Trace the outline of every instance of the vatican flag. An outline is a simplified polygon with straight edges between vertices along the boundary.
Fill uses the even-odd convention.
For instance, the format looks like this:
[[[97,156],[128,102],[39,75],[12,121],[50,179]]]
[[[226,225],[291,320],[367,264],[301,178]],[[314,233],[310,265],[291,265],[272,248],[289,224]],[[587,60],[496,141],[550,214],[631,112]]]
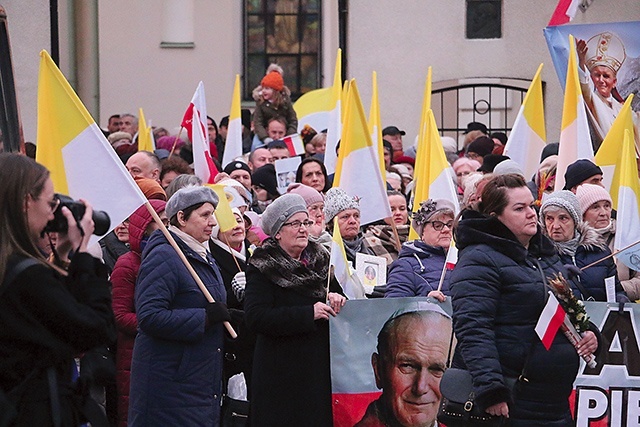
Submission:
[[[336,150],[337,144],[341,137],[342,131],[341,111],[342,105],[342,95],[341,72],[342,74],[341,59],[342,51],[338,48],[335,67],[333,84],[331,90],[331,97],[329,107],[329,120],[327,130],[327,136],[324,163],[328,174],[333,174],[336,170],[337,159]]]
[[[330,265],[334,267],[334,274],[348,299],[364,299],[365,295],[363,286],[355,273],[351,271],[350,264],[347,259],[343,243],[339,229],[337,216],[334,219],[333,237],[331,246]]]
[[[229,119],[228,129],[223,158],[221,164],[222,168],[243,155],[243,140],[242,133],[241,110],[240,80],[240,76],[236,75],[233,93],[232,97],[232,101]]]

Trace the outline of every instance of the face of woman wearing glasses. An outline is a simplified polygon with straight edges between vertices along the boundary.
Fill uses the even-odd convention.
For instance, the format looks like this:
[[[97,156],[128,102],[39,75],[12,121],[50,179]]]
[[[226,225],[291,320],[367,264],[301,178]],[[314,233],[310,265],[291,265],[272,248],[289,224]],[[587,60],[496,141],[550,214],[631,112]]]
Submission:
[[[34,242],[38,241],[43,230],[48,222],[54,218],[54,212],[58,204],[57,200],[54,200],[54,190],[52,181],[49,177],[45,183],[43,189],[40,194],[36,196],[28,195],[26,202],[26,211],[29,230]]]
[[[299,212],[290,217],[281,227],[274,237],[285,252],[295,259],[299,258],[302,252],[308,246],[308,214],[305,212]]]
[[[432,246],[437,246],[445,248],[449,248],[452,239],[453,215],[448,213],[435,214],[423,228],[421,239],[425,244]]]

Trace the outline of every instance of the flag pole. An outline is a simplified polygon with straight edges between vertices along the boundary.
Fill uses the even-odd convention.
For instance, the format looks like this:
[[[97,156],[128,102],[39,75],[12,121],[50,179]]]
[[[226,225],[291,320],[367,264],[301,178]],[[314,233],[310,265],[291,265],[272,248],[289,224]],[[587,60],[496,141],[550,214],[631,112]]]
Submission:
[[[169,232],[155,210],[148,200],[145,204],[147,209],[152,216],[154,220],[160,227],[160,229],[170,244],[174,249],[200,289],[209,303],[216,302],[187,259],[173,237]],[[223,323],[229,334],[233,339],[237,338],[237,335],[230,323],[228,321],[224,321]]]
[[[329,292],[330,284],[332,272],[333,265],[329,264],[328,274],[327,278],[326,291],[326,304],[329,304],[329,298],[328,296]],[[329,262],[331,263],[331,259]]]
[[[630,244],[625,247],[615,251],[612,253],[581,268],[580,267],[581,272],[591,267],[616,255],[621,252],[626,250],[638,244],[640,244],[640,240]]]
[[[228,238],[228,236],[224,235],[225,241],[231,253],[233,259],[240,273],[241,272],[243,271],[240,266],[235,256],[232,251],[234,251],[233,250],[230,245]]]
[[[178,141],[184,128],[184,127],[181,126],[179,132],[176,137],[173,144],[169,157],[171,157],[172,156],[174,152]]]
[[[393,217],[389,217],[395,240],[395,242],[394,242],[398,251],[398,253],[401,249],[401,244],[399,236],[397,229],[397,227],[393,219]]]
[[[441,292],[441,288],[442,288],[446,272],[447,268],[447,260],[445,255],[445,262],[442,271],[441,275],[437,289],[437,291]]]

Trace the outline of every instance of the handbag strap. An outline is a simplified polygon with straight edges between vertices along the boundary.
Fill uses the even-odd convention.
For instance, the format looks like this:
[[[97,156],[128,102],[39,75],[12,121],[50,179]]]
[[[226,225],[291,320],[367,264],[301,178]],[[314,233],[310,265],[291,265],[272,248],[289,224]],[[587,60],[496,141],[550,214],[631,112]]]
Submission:
[[[446,365],[446,369],[447,368],[451,367],[451,365],[452,359],[451,361],[452,353],[452,347],[454,336],[453,326],[452,324],[451,333],[449,347]]]

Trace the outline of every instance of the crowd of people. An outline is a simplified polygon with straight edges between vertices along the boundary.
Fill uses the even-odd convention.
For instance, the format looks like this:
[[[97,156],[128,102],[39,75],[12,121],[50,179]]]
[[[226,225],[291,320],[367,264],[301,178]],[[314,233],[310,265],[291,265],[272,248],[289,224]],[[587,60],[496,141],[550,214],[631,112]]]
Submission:
[[[332,237],[338,227],[352,269],[360,253],[380,257],[388,272],[386,281],[366,288],[366,298],[431,297],[440,302],[451,299],[456,343],[452,364],[471,371],[477,402],[489,414],[511,418],[513,426],[570,425],[569,396],[581,356],[599,350],[598,328],[587,330],[576,348],[560,333],[547,353],[533,330],[546,301],[548,276],[563,271],[578,299],[607,301],[607,284],[612,279],[617,303],[640,299],[640,274],[609,257],[617,227],[610,194],[602,186],[603,171],[589,160],[578,160],[566,169],[566,189],[554,192],[558,143],[547,144],[535,176],[525,177],[518,164],[502,154],[508,135],[490,132],[483,123],[469,123],[461,147],[450,137],[441,138],[458,192],[458,200],[412,200],[416,146],[405,148],[402,130],[390,125],[382,131],[390,217],[371,224],[361,224],[360,196],[334,186],[323,161],[327,134],[307,127],[300,133],[306,147],[293,183],[281,195],[273,162],[292,156],[281,138],[297,132],[297,119],[279,68],[271,66],[255,93],[257,104],[253,117],[243,113],[245,156],[222,165],[229,117],[218,122],[208,117],[209,150],[220,172],[214,180],[223,186],[237,225],[222,232],[215,217],[220,197],[193,174],[193,153],[189,143],[161,128],[154,129],[156,152],[137,150],[137,118],[129,114],[112,115],[105,135],[163,223],[159,224],[144,205],[101,240],[99,250],[86,246],[94,228],[89,200],[83,217],[76,219],[54,194],[48,171],[31,159],[17,154],[0,154],[0,384],[15,425],[101,425],[92,402],[102,402],[111,425],[235,425],[234,416],[253,426],[330,426],[332,422],[328,318],[338,316],[347,299],[329,266]],[[372,363],[380,388],[394,375],[405,376],[407,401],[429,394],[429,415],[410,416],[389,390],[369,408],[359,425],[433,426],[440,396],[437,384],[445,369],[449,332],[429,327],[430,322],[451,321],[447,314],[390,318]],[[102,383],[83,378],[83,356],[106,344],[116,349],[113,381]],[[440,337],[436,358],[419,339],[404,342],[390,332],[406,324]],[[228,389],[239,382],[251,409],[245,415],[229,410]],[[460,254],[455,269],[444,268],[453,238]],[[50,230],[46,225],[58,214],[69,223],[64,230]],[[389,348],[416,348],[405,363]],[[430,387],[419,387],[421,368],[430,373]],[[507,377],[527,378],[514,389],[507,386]],[[239,336],[232,340],[224,330],[229,323]],[[409,241],[411,228],[419,237]],[[586,271],[575,271],[600,260]]]

